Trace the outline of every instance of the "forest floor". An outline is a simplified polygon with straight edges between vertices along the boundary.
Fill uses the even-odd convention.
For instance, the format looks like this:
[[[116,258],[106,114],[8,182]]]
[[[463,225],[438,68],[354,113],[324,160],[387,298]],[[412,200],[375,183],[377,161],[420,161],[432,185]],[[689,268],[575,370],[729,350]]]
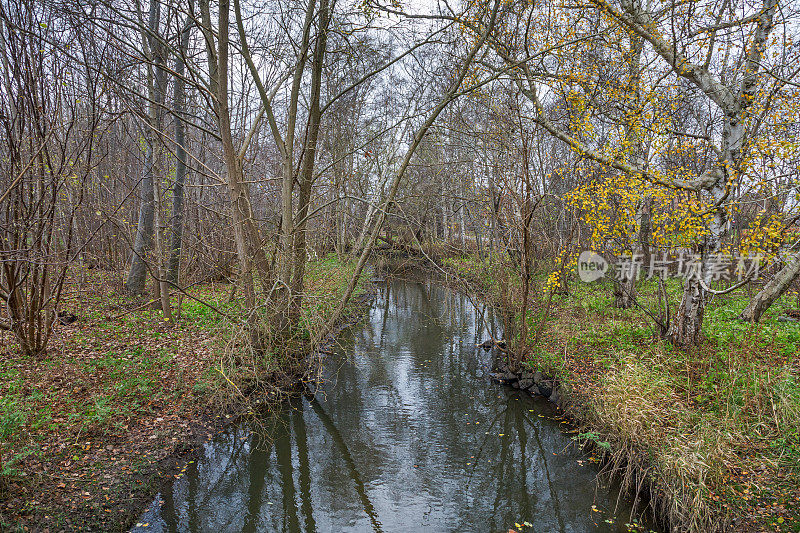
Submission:
[[[73,273],[61,309],[77,316],[75,323],[56,326],[47,354],[40,358],[23,357],[8,334],[0,339],[0,531],[118,531],[127,529],[166,480],[179,476],[195,450],[243,413],[242,406],[223,400],[229,387],[221,372],[226,344],[231,339],[231,325],[202,303],[183,297],[179,319],[167,324],[160,312],[140,307],[146,301],[129,298],[122,290],[122,274],[87,270]],[[338,304],[354,267],[330,257],[309,264],[303,314],[306,323],[325,318]],[[243,303],[230,299],[231,287],[228,283],[207,283],[190,288],[190,293],[232,315]]]
[[[680,531],[800,531],[800,323],[776,320],[788,309],[797,309],[796,295],[784,296],[756,326],[735,320],[748,301],[747,289],[714,298],[708,306],[703,327],[706,338],[700,347],[685,352],[655,338],[652,320],[639,308],[624,310],[613,307],[612,283],[571,283],[568,296],[554,296],[548,312],[543,291],[546,272],[537,278],[534,308],[527,317],[532,336],[543,323],[538,345],[531,346],[526,365],[558,379],[585,439],[608,451],[609,464],[634,465],[653,488],[651,501]],[[499,302],[502,276],[514,283],[514,275],[504,274],[472,258],[450,259],[447,264],[491,300]],[[639,283],[640,304],[657,314],[656,281]],[[680,295],[680,280],[669,280],[668,289],[674,310]]]

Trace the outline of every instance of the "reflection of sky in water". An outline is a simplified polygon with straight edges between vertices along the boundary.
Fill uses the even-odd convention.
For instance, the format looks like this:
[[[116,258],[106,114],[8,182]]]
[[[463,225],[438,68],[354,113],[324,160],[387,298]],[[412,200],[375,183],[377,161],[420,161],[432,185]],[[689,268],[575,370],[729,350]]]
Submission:
[[[489,336],[482,316],[489,322],[490,311],[473,308],[466,297],[426,284],[395,282],[382,290],[364,323],[343,336],[341,355],[328,363],[328,381],[317,401],[299,400],[266,422],[270,438],[254,437],[245,427],[228,433],[205,446],[203,453],[139,520],[141,531],[506,531],[516,523],[531,522],[537,532],[622,531],[630,509],[619,509],[613,526],[604,522],[616,505],[616,493],[597,487],[594,468],[579,463],[564,434],[551,404],[492,384],[482,378],[490,357],[474,345]],[[607,512],[592,512],[593,504]]]

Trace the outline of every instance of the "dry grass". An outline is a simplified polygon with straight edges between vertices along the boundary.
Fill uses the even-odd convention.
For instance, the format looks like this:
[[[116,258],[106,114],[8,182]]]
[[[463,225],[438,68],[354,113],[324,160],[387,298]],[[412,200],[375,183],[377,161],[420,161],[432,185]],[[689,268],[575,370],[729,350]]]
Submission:
[[[776,321],[785,308],[795,306],[794,294],[777,303],[757,328],[734,320],[748,299],[741,291],[713,301],[707,310],[704,328],[708,338],[702,346],[687,353],[655,339],[649,319],[642,310],[615,310],[610,285],[573,283],[570,295],[553,299],[549,313],[543,313],[545,299],[540,287],[532,294],[538,303],[527,318],[532,327],[540,327],[542,316],[548,316],[539,345],[530,347],[529,365],[561,379],[577,419],[595,442],[609,442],[606,467],[635,493],[650,493],[652,507],[678,531],[800,531],[800,332],[800,325]],[[497,299],[498,284],[492,277],[502,276],[504,283],[513,283],[514,270],[463,259],[452,261],[451,266],[492,298]],[[646,307],[657,308],[654,284],[641,284],[641,303]],[[668,287],[674,304],[681,288],[675,283]]]

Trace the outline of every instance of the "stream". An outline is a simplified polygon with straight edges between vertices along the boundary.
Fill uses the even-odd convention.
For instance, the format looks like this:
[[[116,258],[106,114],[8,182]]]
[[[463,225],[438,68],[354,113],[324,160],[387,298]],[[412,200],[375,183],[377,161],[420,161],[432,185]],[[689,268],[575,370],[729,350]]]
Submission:
[[[299,398],[259,424],[260,432],[243,424],[220,435],[205,445],[197,460],[188,464],[182,475],[156,497],[132,531],[196,532],[318,532],[361,531],[404,532],[421,531],[508,532],[632,532],[630,505],[615,486],[598,484],[596,458],[579,451],[571,439],[571,428],[551,402],[490,382],[487,376],[492,356],[475,346],[492,334],[499,339],[499,322],[488,307],[475,307],[466,296],[430,282],[393,281],[381,284],[365,320],[342,333],[336,353],[327,358],[324,384],[314,399]]]

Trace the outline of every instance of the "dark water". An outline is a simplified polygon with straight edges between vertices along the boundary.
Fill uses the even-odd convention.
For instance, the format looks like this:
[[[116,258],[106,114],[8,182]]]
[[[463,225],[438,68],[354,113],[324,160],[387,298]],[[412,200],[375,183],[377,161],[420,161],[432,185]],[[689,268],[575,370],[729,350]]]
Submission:
[[[429,283],[394,282],[383,286],[365,322],[342,336],[340,354],[329,359],[326,384],[315,400],[301,399],[266,421],[267,437],[242,426],[207,444],[199,461],[188,464],[182,477],[158,497],[133,531],[208,531],[212,532],[297,531],[378,531],[391,532],[424,531],[507,532],[509,528],[524,532],[629,531],[630,509],[614,489],[598,486],[593,459],[577,452],[556,409],[548,402],[490,383],[485,376],[490,356],[474,346],[486,338],[495,321],[490,310],[474,308],[466,297]]]

